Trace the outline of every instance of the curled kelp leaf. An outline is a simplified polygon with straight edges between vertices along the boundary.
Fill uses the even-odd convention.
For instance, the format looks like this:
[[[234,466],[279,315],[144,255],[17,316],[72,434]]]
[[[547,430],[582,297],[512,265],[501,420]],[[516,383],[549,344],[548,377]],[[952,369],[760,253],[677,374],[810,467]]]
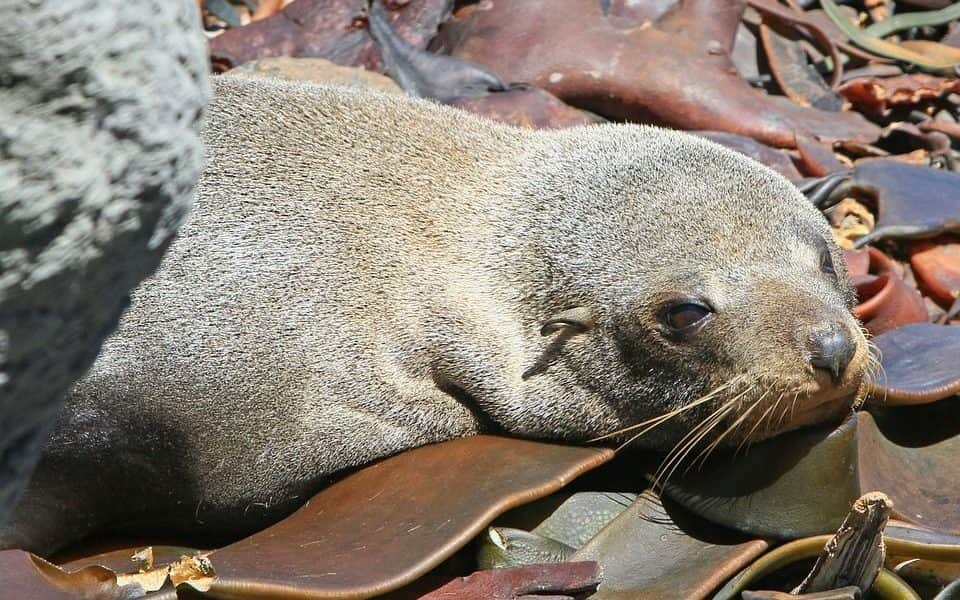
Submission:
[[[723,455],[712,457],[705,465],[666,485],[667,495],[708,520],[751,534],[789,539],[835,531],[855,499],[868,491],[884,491],[894,502],[893,514],[900,519],[954,534],[960,533],[960,482],[954,476],[955,458],[960,450],[960,415],[953,400],[900,410],[883,415],[882,426],[867,412],[858,412],[836,429],[821,427],[788,433],[755,445],[750,452],[738,457]]]
[[[916,149],[906,155],[893,155],[892,158],[899,159],[909,155],[927,156],[918,163],[923,166],[930,166],[936,169],[944,169],[950,171],[956,171],[956,161],[949,136],[939,131],[928,131],[920,128],[918,124],[907,122],[896,122],[891,124],[883,131],[883,139],[889,144],[906,144]]]
[[[224,71],[250,61],[265,57],[283,56],[324,58],[344,66],[356,66],[379,72],[384,69],[378,51],[373,41],[358,20],[364,3],[353,0],[295,0],[274,15],[241,27],[230,29],[209,41],[211,61],[216,71]],[[411,0],[390,14],[391,24],[397,34],[415,47],[424,48],[437,31],[440,24],[449,16],[451,0]]]
[[[853,112],[833,113],[802,107],[784,98],[765,95],[739,76],[730,55],[744,4],[728,0],[685,0],[655,21],[637,22],[631,29],[615,25],[595,0],[499,0],[495,3],[471,5],[471,10],[460,11],[444,29],[440,44],[455,56],[487,66],[504,81],[528,82],[552,93],[565,102],[609,118],[668,125],[689,130],[720,130],[747,136],[777,147],[793,147],[796,132],[823,139],[855,139],[868,142],[877,138],[878,128]]]
[[[809,17],[808,13],[784,5],[774,0],[747,0],[747,4],[761,14],[763,22],[768,23],[772,21],[804,31],[819,44],[820,49],[829,60],[832,68],[832,75],[829,88],[836,87],[843,78],[844,69],[842,60],[835,41],[821,25]],[[838,41],[844,43],[842,37],[836,36]]]
[[[596,562],[589,561],[531,565],[476,572],[466,577],[456,579],[433,592],[422,596],[419,600],[448,600],[454,598],[461,600],[485,600],[502,598],[531,599],[548,597],[558,600],[572,600],[590,595],[602,580],[600,569]]]
[[[875,230],[855,242],[855,247],[863,247],[869,243],[888,238],[930,238],[942,233],[960,231],[960,174],[887,159],[877,159],[858,163],[848,178],[840,177],[825,178],[821,185],[809,190],[808,194],[820,208],[827,208],[850,194],[857,194],[871,200],[875,207],[877,218]]]
[[[480,65],[454,57],[435,53],[413,46],[393,31],[381,2],[377,0],[370,3],[368,22],[370,32],[377,44],[387,70],[408,94],[419,97],[430,98],[502,122],[528,128],[558,128],[597,123],[600,119],[565,104],[544,90],[525,85],[515,85],[508,87],[494,74]]]
[[[809,137],[798,134],[796,138],[796,145],[799,156],[798,164],[805,174],[809,176],[820,177],[847,169],[850,166],[841,162],[834,153],[831,145],[819,142]]]
[[[555,508],[549,509],[558,498],[550,497],[532,505],[526,505],[503,516],[498,522],[498,526],[489,528],[487,536],[481,539],[478,554],[478,566],[483,569],[564,560],[582,547],[612,520],[628,508],[637,498],[637,494],[613,492],[579,492],[567,497]],[[532,531],[500,526],[501,522],[531,527]],[[539,513],[545,509],[550,512],[545,517]]]
[[[957,397],[932,404],[883,410],[877,410],[876,418],[870,413],[862,413],[857,435],[858,447],[859,482],[861,490],[880,490],[888,494],[893,502],[892,515],[898,519],[953,536],[960,535],[960,483],[955,476],[955,460],[960,447],[960,415]],[[960,561],[960,555],[954,550],[951,556]]]
[[[122,584],[118,582],[116,574],[108,569],[96,566],[90,566],[71,572],[62,569],[30,553],[19,550],[8,550],[0,552],[0,589],[4,598],[20,598],[34,600],[67,600],[73,598],[83,598],[89,600],[130,600],[143,597],[147,591],[140,582],[132,581]]]
[[[945,71],[948,75],[957,76],[957,69],[960,68],[960,48],[928,40],[918,39],[905,40],[900,43],[902,47],[928,57],[928,59],[944,64],[953,64],[953,71]]]
[[[910,263],[920,289],[948,312],[944,320],[948,320],[960,312],[960,252],[960,237],[944,237],[935,240],[915,242],[909,246]]]
[[[380,0],[374,0],[369,3],[368,26],[371,35],[376,43],[387,71],[408,95],[434,99],[443,103],[459,98],[470,98],[483,95],[489,92],[506,90],[504,83],[494,74],[480,65],[441,54],[436,54],[414,46],[398,35],[390,26],[388,14]]]
[[[871,247],[860,250],[845,250],[845,255],[856,267],[859,262],[859,255],[866,254],[868,258],[866,272],[861,274],[853,270],[850,275],[858,296],[858,303],[853,310],[854,314],[865,326],[872,335],[876,336],[912,323],[926,323],[928,315],[923,299],[919,292],[904,281],[891,258],[876,248]]]
[[[385,593],[410,583],[438,565],[480,533],[492,519],[505,510],[553,492],[577,476],[613,457],[610,450],[562,446],[487,436],[475,436],[417,448],[368,466],[326,488],[290,517],[254,535],[206,555],[214,579],[203,582],[211,596],[238,598],[367,596]]]
[[[960,361],[954,360],[960,353],[960,327],[922,323],[917,323],[901,327],[876,337],[873,341],[879,355],[882,368],[867,381],[872,396],[888,405],[913,404],[925,404],[947,398],[960,392]]]
[[[594,124],[605,121],[601,117],[569,106],[548,92],[532,86],[514,86],[505,91],[485,94],[480,96],[459,98],[449,101],[449,105],[501,122],[520,127],[535,129],[552,129]]]
[[[703,137],[756,160],[776,171],[791,181],[799,181],[802,177],[791,159],[790,155],[786,151],[768,146],[749,137],[728,132],[714,131],[697,131],[693,134]]]
[[[818,42],[818,46],[829,59],[832,65],[840,65],[840,68],[834,67],[834,75],[831,81],[831,87],[835,87],[844,77],[842,68],[843,60],[838,50],[849,56],[868,61],[872,60],[880,63],[891,62],[890,59],[879,58],[850,43],[847,38],[822,10],[804,10],[794,4],[790,6],[781,3],[777,0],[747,0],[748,5],[764,15],[770,15],[804,29]],[[841,7],[841,9],[853,10],[848,7]]]
[[[960,141],[960,123],[943,119],[933,118],[928,118],[919,122],[917,126],[921,131],[930,132],[936,131],[941,133],[956,141]]]
[[[639,600],[651,600],[665,598],[702,598],[769,548],[769,542],[735,535],[693,517],[677,506],[665,507],[656,494],[647,490],[626,510],[611,522],[573,556],[572,560],[593,560],[601,564],[604,578],[592,599],[609,600],[628,597]]]
[[[960,80],[947,78],[921,73],[890,77],[861,77],[845,80],[836,91],[859,111],[877,117],[885,117],[894,109],[909,109],[914,107],[923,106],[960,91]]]
[[[70,561],[66,570],[93,569],[84,573],[121,573],[122,582],[168,581],[163,600],[173,600],[173,587],[203,592],[211,597],[260,600],[269,598],[367,596],[385,593],[412,582],[456,552],[501,512],[555,492],[582,473],[607,461],[613,454],[611,450],[556,445],[487,436],[476,436],[410,450],[362,469],[327,487],[289,518],[250,537],[217,550],[200,552],[174,547],[152,547],[153,569],[130,561],[135,549],[112,552]],[[37,587],[36,577],[14,564],[7,580]],[[561,528],[569,519],[582,520],[582,509],[556,519]],[[0,586],[7,575],[3,572],[4,553],[0,553]],[[425,592],[433,580],[417,582]],[[564,567],[550,573],[562,575]]]
[[[796,35],[782,25],[768,18],[760,27],[760,35],[771,71],[784,94],[799,105],[832,112],[840,112],[844,106],[844,101],[830,86],[807,60],[807,56]]]
[[[943,25],[960,18],[960,4],[956,4],[937,10],[900,13],[882,20],[864,28],[863,33],[874,38],[882,38],[902,30],[918,27]]]
[[[840,30],[856,45],[879,56],[908,62],[920,69],[937,74],[956,76],[956,69],[960,64],[960,56],[939,48],[940,44],[933,46],[904,46],[872,37],[868,35],[844,15],[834,0],[821,0],[821,5],[823,9]]]

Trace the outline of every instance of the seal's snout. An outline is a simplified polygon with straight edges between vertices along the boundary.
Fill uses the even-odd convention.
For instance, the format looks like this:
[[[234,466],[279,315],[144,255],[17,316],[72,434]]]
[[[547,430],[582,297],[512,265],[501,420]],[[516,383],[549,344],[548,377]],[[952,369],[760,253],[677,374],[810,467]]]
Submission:
[[[856,352],[857,346],[856,340],[846,327],[838,324],[816,331],[809,337],[809,364],[816,369],[821,369],[829,373],[834,384],[839,385]]]

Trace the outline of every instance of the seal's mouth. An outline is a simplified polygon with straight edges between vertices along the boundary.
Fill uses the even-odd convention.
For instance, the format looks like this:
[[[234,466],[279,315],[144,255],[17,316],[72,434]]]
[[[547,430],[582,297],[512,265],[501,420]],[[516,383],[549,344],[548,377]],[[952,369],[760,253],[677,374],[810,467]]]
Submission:
[[[717,389],[722,391],[722,398],[715,398],[710,415],[695,422],[688,432],[670,449],[654,476],[655,485],[661,485],[672,477],[676,472],[703,465],[714,452],[722,448],[738,452],[754,443],[806,426],[832,420],[840,421],[856,407],[866,389],[863,377],[867,369],[866,344],[864,339],[864,354],[836,385],[828,375],[824,381],[814,374],[808,374],[804,382],[785,387],[783,381],[764,379],[745,386],[740,382],[729,382]]]
[[[843,419],[857,405],[864,387],[859,385],[853,389],[834,390],[830,394],[798,395],[795,401],[791,400],[790,406],[783,408],[784,414],[776,415],[766,427],[757,427],[752,435],[742,437],[739,441],[754,442],[768,439],[793,430],[823,422]]]
[[[786,387],[786,391],[774,393],[769,389],[752,394],[753,399],[741,401],[741,407],[728,417],[727,421],[743,420],[729,436],[732,444],[749,443],[764,440],[800,428],[828,421],[842,419],[863,402],[867,389],[864,375],[875,366],[867,339],[860,333],[856,352],[842,378],[835,381],[826,373],[811,370],[806,374],[805,381]]]

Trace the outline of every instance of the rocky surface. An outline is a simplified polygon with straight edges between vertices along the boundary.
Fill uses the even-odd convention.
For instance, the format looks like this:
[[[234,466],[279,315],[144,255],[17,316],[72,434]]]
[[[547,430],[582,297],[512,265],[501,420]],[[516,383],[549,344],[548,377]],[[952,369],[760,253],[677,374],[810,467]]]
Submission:
[[[196,2],[189,0],[156,3],[143,0],[59,0],[55,2],[0,2],[0,520],[4,519],[33,466],[66,390],[91,365],[102,343],[115,326],[133,287],[154,270],[190,206],[194,187],[202,167],[202,147],[197,134],[198,121],[208,96],[206,43],[200,31]]]

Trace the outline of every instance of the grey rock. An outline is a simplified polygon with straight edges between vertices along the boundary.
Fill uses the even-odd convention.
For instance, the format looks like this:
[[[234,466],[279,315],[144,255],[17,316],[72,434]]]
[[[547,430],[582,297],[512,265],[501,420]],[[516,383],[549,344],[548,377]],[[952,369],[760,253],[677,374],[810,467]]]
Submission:
[[[6,518],[34,465],[66,391],[91,365],[105,337],[114,329],[133,287],[154,270],[188,210],[202,165],[202,147],[197,134],[198,121],[209,95],[207,55],[195,1],[101,0],[0,0],[0,522]]]

